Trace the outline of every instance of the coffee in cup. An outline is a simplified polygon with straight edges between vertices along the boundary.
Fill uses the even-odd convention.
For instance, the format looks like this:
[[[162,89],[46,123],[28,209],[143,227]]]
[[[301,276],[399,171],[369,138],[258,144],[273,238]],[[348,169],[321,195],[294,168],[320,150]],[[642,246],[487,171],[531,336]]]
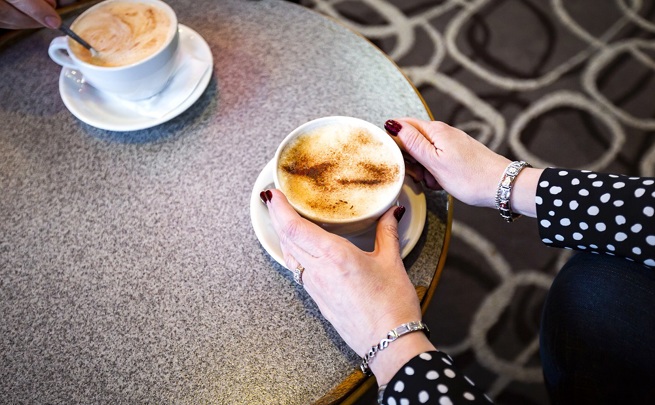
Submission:
[[[89,43],[98,53],[96,56],[68,37],[57,37],[50,43],[49,56],[57,63],[67,68],[79,71],[83,76],[85,81],[100,91],[128,100],[141,100],[149,98],[160,92],[168,83],[178,65],[177,59],[179,42],[178,23],[176,15],[172,8],[161,0],[106,0],[88,9],[77,18],[71,26],[72,30]]]
[[[365,231],[397,201],[404,179],[404,161],[398,146],[382,129],[368,122],[353,117],[326,117],[303,124],[286,137],[275,155],[276,169],[274,177],[276,187],[282,191],[297,212],[328,230],[343,235],[354,235]]]
[[[129,65],[145,59],[161,49],[168,40],[173,22],[166,11],[157,3],[115,1],[102,3],[91,12],[85,14],[74,22],[71,29],[93,46],[98,54],[94,54],[76,42],[70,42],[70,48],[79,60],[98,66],[113,67]]]

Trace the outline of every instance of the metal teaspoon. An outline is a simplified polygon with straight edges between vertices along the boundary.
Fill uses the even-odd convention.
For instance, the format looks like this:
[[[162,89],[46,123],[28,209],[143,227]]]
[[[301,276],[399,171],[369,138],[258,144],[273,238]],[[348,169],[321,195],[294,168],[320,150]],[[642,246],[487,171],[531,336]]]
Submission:
[[[98,52],[89,44],[75,33],[69,27],[62,23],[60,27],[59,26],[59,30],[70,37],[84,47],[90,51],[93,56],[97,56]]]

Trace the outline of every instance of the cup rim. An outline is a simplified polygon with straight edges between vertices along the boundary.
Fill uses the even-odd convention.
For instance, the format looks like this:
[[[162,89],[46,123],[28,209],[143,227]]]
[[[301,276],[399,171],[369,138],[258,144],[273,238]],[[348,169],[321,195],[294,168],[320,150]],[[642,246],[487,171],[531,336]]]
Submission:
[[[380,127],[368,121],[359,118],[347,116],[326,116],[311,120],[297,127],[282,140],[278,147],[274,156],[274,165],[273,176],[274,184],[277,189],[281,189],[278,174],[278,163],[280,155],[287,145],[300,134],[305,132],[309,129],[317,128],[334,123],[345,123],[352,124],[369,129],[375,135],[382,135],[378,138],[385,144],[390,146],[394,154],[399,165],[400,172],[393,189],[395,193],[389,193],[390,197],[380,208],[367,214],[352,218],[330,219],[322,218],[309,214],[295,204],[290,199],[289,202],[296,211],[302,216],[318,224],[333,225],[344,225],[369,220],[373,218],[378,218],[382,215],[398,200],[404,183],[405,175],[405,165],[401,150],[389,135]]]
[[[110,3],[120,2],[125,3],[142,3],[155,4],[159,7],[166,10],[169,15],[172,19],[172,23],[168,35],[167,40],[164,45],[160,47],[157,51],[145,58],[127,65],[117,66],[100,66],[89,63],[79,59],[75,53],[71,51],[70,46],[74,40],[71,38],[67,38],[67,45],[69,56],[77,63],[84,66],[85,69],[89,69],[103,71],[118,71],[145,63],[150,60],[155,58],[168,48],[178,34],[179,24],[176,12],[172,8],[169,4],[161,0],[104,0],[89,8],[79,15],[71,24],[71,29],[74,29],[76,22],[80,20],[86,15],[94,10]]]

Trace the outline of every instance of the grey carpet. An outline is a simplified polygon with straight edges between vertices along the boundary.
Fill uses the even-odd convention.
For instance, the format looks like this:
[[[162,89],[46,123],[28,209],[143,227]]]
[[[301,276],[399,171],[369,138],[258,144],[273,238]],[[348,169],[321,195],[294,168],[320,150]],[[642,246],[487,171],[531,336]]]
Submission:
[[[435,118],[462,128],[493,149],[513,159],[525,159],[537,167],[558,166],[655,177],[655,0],[347,0],[304,0],[300,3],[337,19],[366,37],[396,61],[421,92]],[[538,332],[540,312],[547,289],[568,253],[546,247],[539,242],[536,221],[524,218],[510,225],[503,222],[496,212],[456,203],[452,242],[443,275],[426,319],[433,330],[433,342],[456,358],[458,365],[500,404],[548,404],[543,384],[538,349]],[[374,403],[371,395],[360,404]]]

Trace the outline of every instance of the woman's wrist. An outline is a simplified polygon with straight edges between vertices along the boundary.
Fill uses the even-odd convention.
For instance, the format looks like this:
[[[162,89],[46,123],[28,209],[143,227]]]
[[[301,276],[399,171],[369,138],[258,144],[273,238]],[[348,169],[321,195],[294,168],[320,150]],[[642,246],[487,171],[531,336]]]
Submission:
[[[435,346],[430,341],[424,333],[418,331],[406,335],[396,340],[392,343],[384,350],[378,352],[369,366],[376,378],[378,385],[382,385],[387,384],[400,369],[410,360],[421,353],[435,350]]]
[[[498,159],[495,159],[492,163],[488,164],[481,179],[485,179],[476,188],[478,193],[482,194],[479,199],[482,203],[479,206],[490,208],[496,208],[496,194],[498,189],[499,181],[501,180],[506,168],[511,162],[510,160],[502,156],[498,155]]]
[[[534,218],[536,217],[536,192],[540,176],[544,169],[540,169],[525,167],[516,178],[512,187],[511,202],[512,212]]]

